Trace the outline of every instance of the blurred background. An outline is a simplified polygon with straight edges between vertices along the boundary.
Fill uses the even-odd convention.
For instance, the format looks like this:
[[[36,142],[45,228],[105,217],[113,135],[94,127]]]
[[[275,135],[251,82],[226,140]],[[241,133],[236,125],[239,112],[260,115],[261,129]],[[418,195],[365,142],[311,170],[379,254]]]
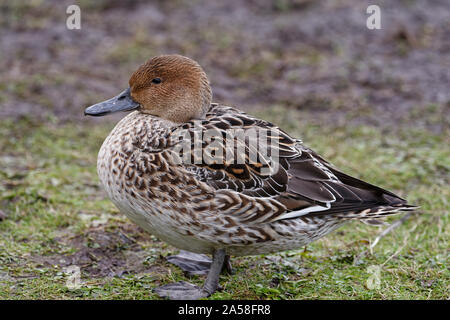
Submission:
[[[226,1],[180,0],[151,1],[89,0],[42,0],[16,1],[0,0],[0,298],[54,299],[69,298],[156,298],[149,291],[155,285],[185,278],[181,272],[166,262],[162,257],[177,251],[134,226],[110,203],[99,184],[96,172],[96,156],[102,142],[122,114],[99,118],[83,117],[85,107],[116,95],[127,87],[130,74],[148,59],[159,54],[177,53],[193,58],[203,66],[211,81],[214,101],[234,106],[273,122],[297,137],[347,172],[393,191],[421,206],[421,214],[413,217],[373,248],[369,247],[380,230],[355,223],[295,254],[235,259],[236,274],[222,281],[225,291],[214,294],[215,298],[277,299],[281,298],[448,299],[450,179],[450,4],[448,0],[361,1],[357,0],[230,0]],[[381,30],[369,30],[366,26],[368,4],[378,4],[381,9]],[[380,288],[372,290],[365,285],[369,265],[381,265],[383,280]],[[77,4],[81,10],[81,30],[69,30],[66,25],[68,5]],[[67,289],[65,268],[79,265],[83,285],[73,290]]]
[[[369,30],[366,26],[368,1],[348,0],[324,1],[303,0],[217,1],[140,1],[98,0],[69,1],[33,0],[28,1],[2,1],[0,21],[0,59],[1,117],[18,117],[25,116],[45,118],[50,114],[64,120],[81,121],[84,107],[114,95],[127,86],[129,77],[134,70],[152,56],[167,53],[183,54],[198,61],[210,77],[216,102],[235,105],[247,110],[280,106],[310,112],[313,118],[323,117],[323,121],[349,121],[349,116],[356,121],[382,126],[412,125],[425,126],[440,133],[449,122],[450,80],[450,6],[447,0],[421,1],[416,0],[376,1],[381,8],[382,30]],[[68,30],[66,26],[66,7],[77,3],[81,10],[81,30]]]

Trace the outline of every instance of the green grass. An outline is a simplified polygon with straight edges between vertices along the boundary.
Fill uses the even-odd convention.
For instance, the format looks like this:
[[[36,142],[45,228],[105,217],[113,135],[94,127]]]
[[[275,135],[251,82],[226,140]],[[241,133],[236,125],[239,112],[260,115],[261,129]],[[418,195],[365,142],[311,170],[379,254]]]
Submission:
[[[30,120],[12,121],[0,120],[0,208],[6,216],[0,223],[0,299],[157,299],[150,289],[158,285],[181,280],[202,284],[203,277],[186,278],[179,268],[167,263],[164,257],[177,251],[136,227],[116,209],[101,190],[95,168],[98,149],[111,128],[112,124],[40,124]],[[369,246],[384,227],[372,227],[356,222],[350,223],[326,237],[299,250],[264,256],[233,258],[234,275],[220,277],[222,289],[208,299],[449,299],[448,246],[449,242],[450,156],[448,135],[438,135],[419,128],[401,128],[387,133],[370,126],[344,127],[326,126],[311,122],[301,113],[280,108],[257,114],[277,123],[347,172],[398,193],[422,208],[403,224],[385,237],[371,250]],[[69,289],[66,281],[71,277],[65,268],[71,265],[81,266],[81,288]],[[379,271],[380,286],[369,286],[373,268]],[[387,222],[394,222],[399,217],[391,217]]]

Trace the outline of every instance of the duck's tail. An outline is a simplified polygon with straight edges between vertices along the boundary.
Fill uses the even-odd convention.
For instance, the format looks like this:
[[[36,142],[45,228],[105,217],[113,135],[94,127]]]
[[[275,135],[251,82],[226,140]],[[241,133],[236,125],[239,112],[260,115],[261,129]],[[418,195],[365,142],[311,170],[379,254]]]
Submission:
[[[398,203],[400,204],[386,205],[382,205],[370,208],[365,209],[357,212],[351,213],[336,214],[335,216],[345,220],[353,220],[357,219],[366,224],[373,225],[384,225],[385,223],[378,219],[383,218],[392,215],[399,214],[405,212],[410,212],[418,209],[420,206],[410,205],[406,203]]]
[[[415,210],[419,208],[419,206],[408,204],[406,200],[397,195],[392,192],[369,183],[348,175],[335,168],[321,158],[324,163],[342,183],[326,182],[331,191],[339,201],[331,206],[329,210],[317,214],[328,214],[343,220],[352,220],[357,219],[367,224],[376,225],[384,224],[382,221],[376,220],[387,216]],[[353,198],[351,195],[357,195]]]

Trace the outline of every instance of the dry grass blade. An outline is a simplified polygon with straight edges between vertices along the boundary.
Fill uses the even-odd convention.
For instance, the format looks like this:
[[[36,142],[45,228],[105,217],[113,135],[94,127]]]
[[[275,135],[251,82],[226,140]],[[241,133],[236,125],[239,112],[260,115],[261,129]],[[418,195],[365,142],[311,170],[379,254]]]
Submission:
[[[393,223],[388,227],[381,232],[375,239],[373,243],[369,247],[372,254],[372,249],[377,245],[380,240],[392,231],[404,223],[410,217],[412,213],[410,212],[406,214],[401,218]]]
[[[381,239],[404,223],[412,214],[412,212],[409,212],[406,214],[400,219],[391,224],[378,235],[375,239],[373,243],[369,246],[369,250],[364,250],[364,251],[359,254],[354,260],[353,265],[357,265],[361,258],[366,255],[368,251],[370,250],[370,254],[373,254],[373,248],[378,244]]]

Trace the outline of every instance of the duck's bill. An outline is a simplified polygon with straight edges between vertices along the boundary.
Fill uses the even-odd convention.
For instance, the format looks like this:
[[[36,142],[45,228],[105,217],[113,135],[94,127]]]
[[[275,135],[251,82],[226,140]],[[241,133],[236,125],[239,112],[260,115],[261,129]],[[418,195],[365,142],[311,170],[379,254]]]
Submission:
[[[130,94],[130,88],[128,88],[122,92],[118,95],[110,99],[96,104],[86,108],[84,114],[91,116],[103,116],[108,114],[117,112],[122,111],[129,111],[134,110],[140,107],[139,103],[135,102],[132,98]]]

